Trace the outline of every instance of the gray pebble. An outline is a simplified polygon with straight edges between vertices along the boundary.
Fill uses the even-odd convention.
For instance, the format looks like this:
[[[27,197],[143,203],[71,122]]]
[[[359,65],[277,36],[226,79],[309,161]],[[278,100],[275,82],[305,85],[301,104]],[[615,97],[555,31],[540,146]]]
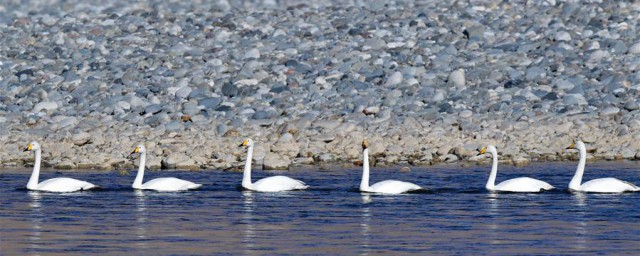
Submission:
[[[469,110],[462,110],[459,114],[460,117],[463,118],[468,118],[472,116],[473,114],[473,112]]]

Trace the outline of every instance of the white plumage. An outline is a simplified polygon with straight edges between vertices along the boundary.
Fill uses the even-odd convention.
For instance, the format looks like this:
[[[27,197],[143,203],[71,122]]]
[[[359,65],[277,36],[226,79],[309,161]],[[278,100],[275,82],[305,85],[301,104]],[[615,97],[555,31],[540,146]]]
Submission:
[[[365,192],[375,193],[390,194],[398,194],[405,193],[410,191],[422,189],[421,187],[417,185],[412,183],[395,180],[385,180],[374,184],[370,186],[369,183],[369,172],[368,149],[368,141],[364,140],[362,144],[363,150],[363,173],[361,182],[360,187],[360,191]]]
[[[31,176],[26,187],[30,190],[52,192],[72,192],[92,189],[98,187],[93,184],[88,182],[70,178],[63,177],[46,180],[42,182],[38,183],[39,179],[40,168],[41,162],[41,148],[40,144],[34,141],[27,145],[24,151],[31,151],[35,152],[35,161],[33,171]]]
[[[158,178],[148,181],[143,184],[142,182],[144,175],[146,160],[146,148],[142,145],[138,145],[131,154],[140,154],[140,163],[138,171],[136,177],[132,186],[134,189],[151,190],[166,192],[183,191],[185,190],[196,189],[202,186],[201,184],[198,184],[188,181],[172,177],[162,178]]]
[[[486,185],[486,189],[491,191],[514,192],[526,192],[533,193],[548,190],[554,189],[553,186],[543,181],[527,177],[521,177],[507,180],[495,185],[495,181],[497,174],[498,155],[495,146],[489,145],[481,150],[481,154],[485,154],[487,152],[491,153],[493,163],[490,175]]]
[[[262,192],[276,192],[294,190],[300,190],[308,188],[308,187],[303,181],[297,180],[284,176],[275,176],[264,178],[252,183],[251,178],[251,163],[254,143],[251,139],[247,139],[239,146],[243,146],[247,148],[247,157],[244,168],[243,175],[242,184],[241,182],[243,188],[250,190]]]
[[[613,178],[601,178],[588,181],[589,182],[582,183],[582,179],[586,162],[586,147],[582,141],[578,141],[571,144],[568,149],[579,149],[580,159],[575,173],[569,184],[569,190],[573,191],[582,192],[607,193],[616,193],[640,191],[640,187],[628,182]]]

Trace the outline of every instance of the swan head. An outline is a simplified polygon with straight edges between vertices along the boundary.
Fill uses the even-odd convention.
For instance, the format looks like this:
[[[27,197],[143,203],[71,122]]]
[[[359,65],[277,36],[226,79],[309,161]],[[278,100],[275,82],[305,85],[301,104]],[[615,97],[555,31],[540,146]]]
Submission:
[[[254,145],[254,143],[252,139],[245,139],[242,144],[239,145],[239,147],[253,147]]]
[[[496,146],[490,145],[487,146],[482,148],[480,152],[480,154],[486,154],[487,152],[493,154],[497,154],[497,151],[495,147]]]
[[[363,140],[362,145],[363,150],[368,148],[369,147],[369,143],[368,140],[364,139],[366,140]]]
[[[572,141],[572,143],[565,149],[575,149],[586,148],[584,143],[582,141],[578,140],[576,141]]]
[[[136,154],[145,153],[146,151],[146,149],[144,145],[140,144],[136,146],[132,152],[131,152],[129,156],[131,157]]]
[[[33,141],[26,146],[23,151],[25,152],[29,151],[33,151],[40,150],[41,148],[40,144],[38,142],[34,141]]]

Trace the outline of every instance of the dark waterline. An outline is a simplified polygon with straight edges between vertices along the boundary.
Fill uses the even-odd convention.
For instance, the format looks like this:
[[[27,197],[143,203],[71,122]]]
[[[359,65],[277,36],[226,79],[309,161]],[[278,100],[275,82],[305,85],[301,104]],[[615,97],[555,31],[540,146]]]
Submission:
[[[211,254],[218,253],[241,254],[421,254],[571,254],[594,253],[635,255],[640,249],[640,193],[614,194],[574,194],[566,192],[566,187],[575,169],[575,163],[544,163],[521,168],[506,165],[500,166],[497,182],[523,175],[547,181],[560,189],[542,194],[493,194],[483,190],[490,166],[461,167],[457,165],[414,168],[409,172],[399,172],[398,168],[372,169],[371,180],[395,179],[412,182],[430,188],[428,192],[395,196],[360,194],[357,190],[361,169],[301,170],[285,173],[312,185],[310,190],[284,193],[258,193],[238,190],[242,173],[214,171],[149,171],[144,180],[173,176],[204,184],[201,190],[178,193],[141,192],[130,189],[135,173],[123,176],[115,172],[86,172],[43,170],[41,180],[62,176],[77,178],[102,186],[102,190],[63,194],[33,192],[23,189],[30,175],[30,170],[0,170],[0,255],[24,254],[77,255],[100,254]],[[614,177],[640,185],[640,174],[637,162],[600,162],[588,164],[584,180],[603,177]],[[254,171],[255,180],[275,172]]]

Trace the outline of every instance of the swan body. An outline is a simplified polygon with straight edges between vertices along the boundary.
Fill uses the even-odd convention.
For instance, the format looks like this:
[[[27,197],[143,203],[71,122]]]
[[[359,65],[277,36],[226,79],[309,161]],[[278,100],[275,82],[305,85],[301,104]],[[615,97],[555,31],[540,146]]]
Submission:
[[[63,177],[46,180],[42,182],[38,183],[40,170],[41,160],[41,148],[40,144],[34,141],[29,144],[23,151],[31,151],[35,152],[35,161],[33,171],[31,176],[26,187],[30,190],[38,191],[55,192],[73,192],[87,190],[98,187],[93,184],[88,182],[70,178]]]
[[[571,144],[567,149],[578,149],[580,156],[579,164],[573,177],[569,184],[569,191],[603,193],[618,193],[640,191],[640,187],[637,186],[631,183],[614,178],[604,178],[594,179],[584,183],[582,183],[582,179],[586,162],[586,148],[583,142],[578,141]]]
[[[497,174],[498,155],[495,146],[489,145],[481,150],[481,154],[484,154],[488,151],[492,156],[493,163],[491,172],[488,180],[486,185],[486,189],[491,191],[508,192],[525,192],[532,193],[544,191],[554,189],[554,187],[546,182],[539,180],[527,177],[521,177],[507,180],[495,185],[495,181]]]
[[[284,176],[277,176],[267,177],[254,182],[251,181],[251,163],[254,143],[251,139],[247,139],[239,146],[243,147],[243,146],[247,148],[247,160],[246,158],[243,174],[242,187],[246,189],[261,192],[275,192],[295,190],[301,190],[310,187],[304,183],[304,182]]]
[[[187,190],[196,189],[202,186],[201,184],[198,184],[188,181],[172,177],[162,178],[158,178],[148,181],[143,184],[142,182],[144,175],[145,166],[146,160],[146,148],[142,145],[138,145],[131,154],[140,153],[140,163],[138,171],[136,177],[132,186],[135,189],[148,190],[152,190],[164,192],[168,192],[183,191]]]
[[[362,145],[363,147],[363,173],[361,182],[360,187],[360,191],[365,192],[373,193],[390,194],[398,194],[405,193],[410,191],[423,189],[421,187],[412,183],[395,180],[386,180],[378,182],[370,186],[369,183],[369,172],[368,149],[368,141],[364,140]]]

